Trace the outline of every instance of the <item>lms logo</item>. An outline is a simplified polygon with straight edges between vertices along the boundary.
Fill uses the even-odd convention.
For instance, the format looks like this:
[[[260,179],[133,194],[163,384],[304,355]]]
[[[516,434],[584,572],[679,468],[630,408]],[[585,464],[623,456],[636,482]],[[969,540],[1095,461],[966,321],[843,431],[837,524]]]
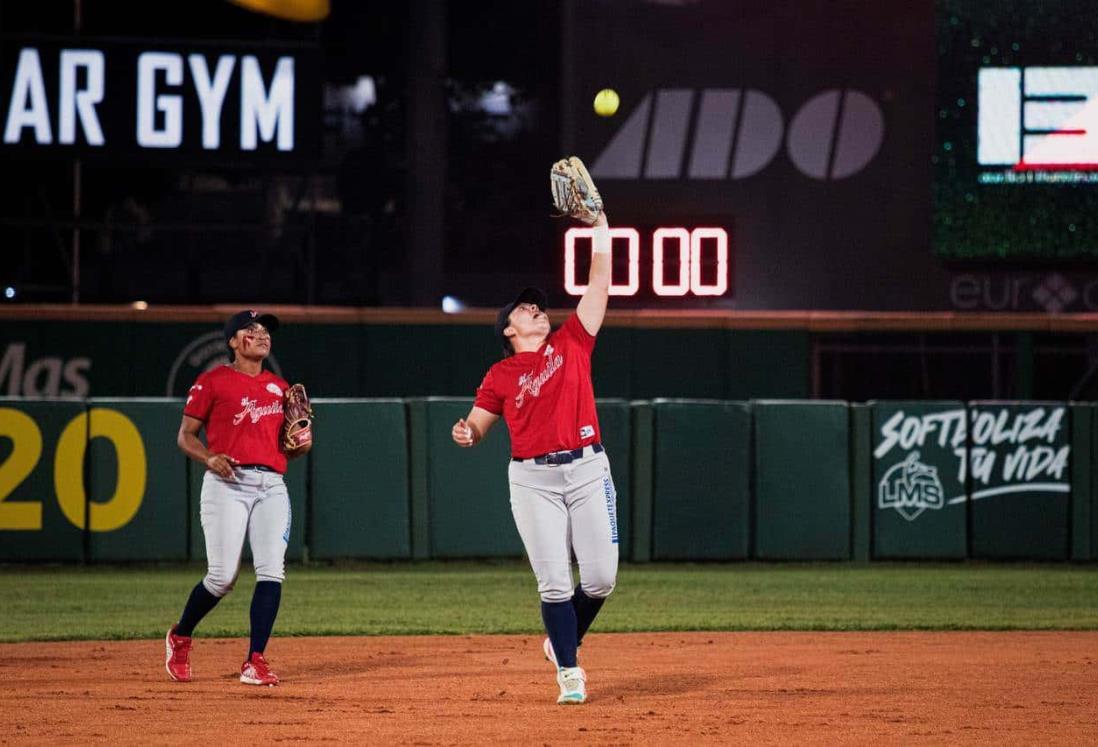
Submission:
[[[987,166],[1009,166],[1015,171],[1098,171],[1098,67],[1008,67],[979,69],[978,78],[978,163]]]
[[[919,452],[911,452],[900,462],[889,468],[884,474],[878,486],[878,505],[881,510],[893,508],[908,521],[912,521],[928,509],[939,510],[945,505],[944,490],[935,467],[921,463]]]

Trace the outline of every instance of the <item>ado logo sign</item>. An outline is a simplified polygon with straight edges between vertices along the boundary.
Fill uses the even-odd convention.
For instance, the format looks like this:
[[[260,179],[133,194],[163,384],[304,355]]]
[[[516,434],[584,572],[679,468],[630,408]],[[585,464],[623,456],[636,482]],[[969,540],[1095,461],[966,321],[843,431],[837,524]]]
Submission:
[[[783,114],[777,103],[766,93],[753,89],[709,88],[698,91],[691,89],[662,89],[646,94],[594,162],[591,170],[594,177],[616,179],[689,179],[693,180],[742,179],[758,174],[774,160],[784,141],[789,159],[803,175],[820,180],[836,180],[850,177],[863,169],[876,155],[884,139],[884,118],[876,102],[866,94],[852,89],[832,89],[821,92],[805,101],[793,115],[786,130]]]

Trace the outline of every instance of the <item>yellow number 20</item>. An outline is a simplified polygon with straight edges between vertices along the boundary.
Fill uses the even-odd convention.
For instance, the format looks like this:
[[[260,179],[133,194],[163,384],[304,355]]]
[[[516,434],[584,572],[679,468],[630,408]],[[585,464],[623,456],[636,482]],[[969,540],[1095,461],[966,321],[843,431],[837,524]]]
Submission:
[[[117,483],[113,496],[106,502],[91,502],[87,510],[91,531],[108,532],[124,527],[135,516],[143,501],[147,477],[146,451],[140,433],[132,421],[121,412],[104,408],[91,408],[90,412],[77,415],[63,429],[57,443],[53,474],[56,496],[63,515],[77,528],[84,529],[87,497],[83,476],[83,466],[88,440],[99,437],[107,438],[115,448],[118,460]],[[33,470],[42,452],[42,435],[34,421],[24,413],[8,408],[0,408],[0,436],[7,436],[13,440],[13,452],[0,467],[0,530],[40,530],[42,526],[42,507],[40,502],[24,502],[4,503],[4,501]]]

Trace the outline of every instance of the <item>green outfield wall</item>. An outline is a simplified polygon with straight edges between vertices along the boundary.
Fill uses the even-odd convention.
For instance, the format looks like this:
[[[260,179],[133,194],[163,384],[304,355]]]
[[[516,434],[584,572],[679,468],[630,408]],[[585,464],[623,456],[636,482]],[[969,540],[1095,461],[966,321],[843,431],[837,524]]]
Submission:
[[[851,557],[851,485],[849,469],[849,413],[847,403],[827,402],[762,401],[753,404],[754,439],[755,556],[767,560],[820,560],[847,559]]]
[[[679,400],[655,400],[653,404],[654,418],[652,472],[653,489],[652,560],[735,560],[749,557],[751,537],[751,419],[749,405],[739,402],[703,402]]]
[[[356,558],[403,559],[412,557],[412,550],[407,411],[402,399],[372,401],[326,400],[315,404],[316,428],[325,432],[326,447],[307,456],[308,489],[302,492],[309,497],[308,506],[301,516],[304,537],[311,559]]]
[[[182,397],[199,373],[226,355],[220,325],[211,323],[0,319],[0,396],[151,397]],[[269,365],[290,381],[306,381],[312,396],[368,398],[391,397],[472,396],[489,362],[498,358],[499,350],[490,324],[288,324],[279,330]],[[810,333],[796,330],[670,329],[607,326],[603,329],[593,359],[593,373],[601,397],[632,399],[660,396],[730,399],[809,396]],[[690,369],[683,368],[682,351],[690,350]]]
[[[600,425],[614,475],[621,555],[631,561],[778,560],[1094,560],[1098,546],[1098,514],[1092,503],[1098,488],[1098,419],[1091,404],[1050,402],[819,402],[800,400],[605,399],[598,402]],[[509,439],[502,423],[475,449],[460,449],[449,440],[452,423],[469,412],[471,398],[426,397],[401,399],[316,399],[315,446],[310,455],[291,463],[287,476],[293,515],[287,555],[292,560],[520,557],[523,549],[511,518],[507,482]],[[183,401],[169,398],[0,399],[0,562],[173,561],[204,558],[199,499],[204,469],[184,458],[175,444]]]

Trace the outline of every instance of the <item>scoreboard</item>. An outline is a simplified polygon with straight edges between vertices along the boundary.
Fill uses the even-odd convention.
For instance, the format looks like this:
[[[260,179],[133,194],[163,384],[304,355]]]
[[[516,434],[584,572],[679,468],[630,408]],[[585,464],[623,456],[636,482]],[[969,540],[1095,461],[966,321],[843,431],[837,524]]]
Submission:
[[[938,257],[949,260],[997,260],[1023,262],[1050,260],[1098,261],[1098,17],[1086,4],[1067,0],[1008,0],[984,4],[960,0],[937,0],[938,79],[935,147],[932,158],[934,174],[934,245]]]

